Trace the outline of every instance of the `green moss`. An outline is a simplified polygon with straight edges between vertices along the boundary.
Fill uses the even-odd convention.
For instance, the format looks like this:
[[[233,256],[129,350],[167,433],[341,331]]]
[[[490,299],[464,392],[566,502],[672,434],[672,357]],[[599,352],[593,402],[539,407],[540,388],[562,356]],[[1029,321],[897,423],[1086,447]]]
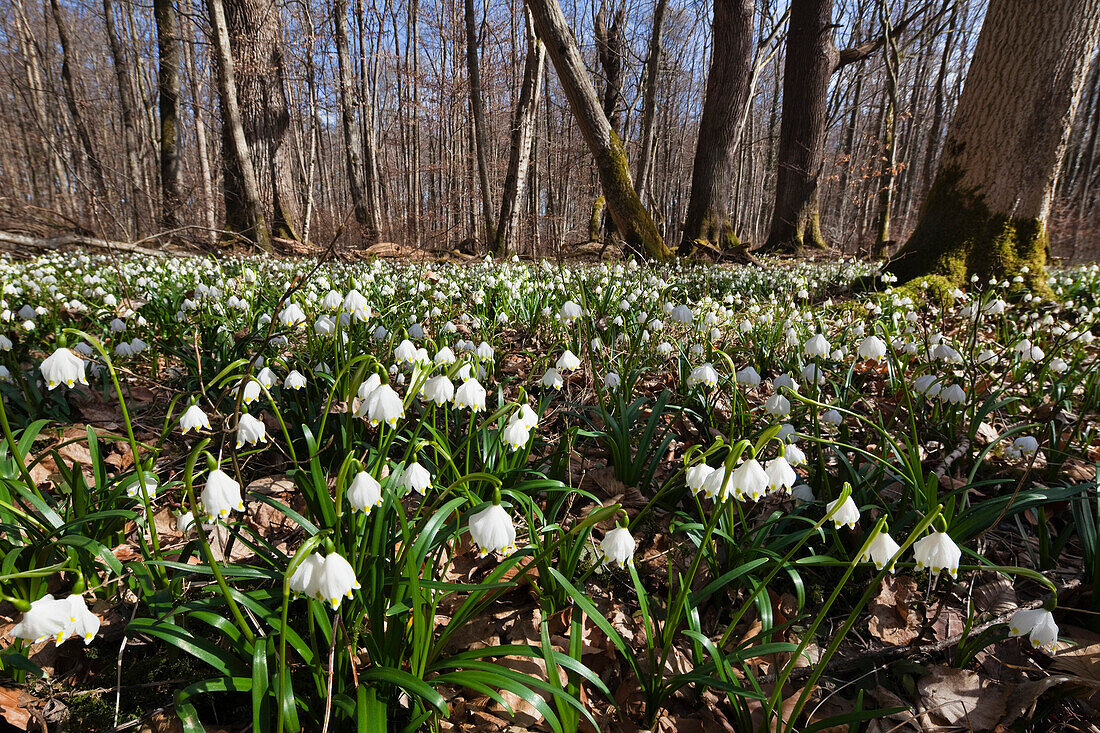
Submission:
[[[602,217],[606,201],[604,196],[601,195],[594,200],[588,229],[589,233],[589,241],[598,241],[601,237],[601,229]]]
[[[73,731],[87,731],[91,732],[108,731],[114,728],[114,712],[113,705],[97,693],[85,693],[72,696],[67,702],[68,712],[68,718],[66,722],[66,729]]]
[[[916,302],[927,300],[942,307],[949,305],[955,300],[950,293],[958,285],[945,276],[941,275],[929,275],[916,278],[902,285],[894,290],[910,297]]]
[[[1043,223],[1036,219],[1013,218],[989,211],[979,190],[962,188],[962,171],[955,166],[940,170],[930,191],[914,233],[886,268],[905,282],[929,275],[941,275],[953,285],[963,285],[973,274],[984,280],[992,278],[1012,280],[1017,274],[1023,276],[1026,286],[1035,292],[1045,293],[1047,289],[1045,268],[1049,244]]]
[[[625,151],[617,134],[611,130],[609,150],[598,152],[597,165],[607,201],[609,212],[620,234],[628,245],[639,249],[647,256],[654,259],[663,260],[671,258],[672,254],[661,237],[649,213],[642,204],[634,189]]]

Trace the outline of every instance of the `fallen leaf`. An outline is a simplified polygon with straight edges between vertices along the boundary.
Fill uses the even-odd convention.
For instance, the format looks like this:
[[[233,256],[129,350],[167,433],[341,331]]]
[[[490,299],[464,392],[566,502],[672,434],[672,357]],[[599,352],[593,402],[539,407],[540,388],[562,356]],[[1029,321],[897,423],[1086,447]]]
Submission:
[[[20,730],[26,730],[31,717],[30,713],[22,704],[25,693],[20,689],[5,687],[0,687],[0,716],[9,724]]]
[[[939,725],[953,726],[976,732],[992,730],[1006,718],[1006,702],[1015,685],[1002,684],[982,677],[968,670],[938,665],[931,667],[929,674],[918,680],[918,689],[922,704],[929,718]]]
[[[869,609],[871,615],[868,621],[868,629],[871,634],[890,646],[903,646],[908,644],[919,636],[921,623],[920,616],[910,608],[910,604],[917,596],[916,583],[908,576],[895,577],[887,576],[882,582],[879,594],[870,604]]]

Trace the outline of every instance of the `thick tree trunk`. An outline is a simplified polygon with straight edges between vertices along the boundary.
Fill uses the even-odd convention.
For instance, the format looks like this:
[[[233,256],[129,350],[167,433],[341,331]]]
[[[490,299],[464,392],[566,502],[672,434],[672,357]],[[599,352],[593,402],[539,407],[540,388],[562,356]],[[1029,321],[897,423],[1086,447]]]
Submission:
[[[779,142],[776,197],[768,239],[763,249],[773,252],[797,252],[807,249],[823,249],[825,245],[820,229],[818,206],[818,181],[822,170],[828,86],[830,78],[839,61],[839,54],[831,39],[832,29],[833,0],[792,0],[783,81],[783,95]]]
[[[361,145],[353,104],[355,94],[348,36],[347,0],[334,0],[332,8],[337,53],[341,118],[344,140],[347,182],[356,220],[363,229],[363,236],[368,244],[377,243],[379,236],[378,213],[364,193],[362,161],[360,157]]]
[[[1028,0],[991,0],[960,101],[950,124],[938,170],[914,232],[887,269],[904,281],[928,275],[943,275],[949,283],[961,284],[970,275],[1004,278],[1022,274],[1028,288],[1046,290],[1045,270],[1048,248],[1046,225],[1056,178],[1091,56],[1100,40],[1100,0],[1053,0],[1039,4]]]
[[[578,46],[557,0],[527,0],[538,33],[545,43],[577,123],[594,160],[607,203],[607,208],[619,234],[628,245],[655,259],[667,259],[672,254],[664,243],[649,213],[642,204],[633,186],[626,155],[618,135],[612,130],[591,82]]]
[[[624,105],[622,97],[623,79],[623,62],[625,42],[626,4],[620,1],[612,12],[610,26],[607,22],[607,9],[605,3],[601,3],[594,20],[597,54],[604,76],[602,99],[604,113],[612,129],[617,135],[622,136],[622,113]]]
[[[481,200],[487,243],[495,242],[496,236],[487,158],[488,152],[486,111],[482,91],[478,52],[478,36],[474,0],[464,0],[464,8],[466,39],[466,61],[470,91],[470,103],[473,120],[474,141]]]
[[[534,137],[540,93],[545,64],[545,48],[535,33],[530,12],[525,9],[526,29],[528,48],[524,64],[523,80],[513,120],[510,155],[506,174],[504,180],[501,206],[493,249],[497,254],[508,254],[516,249],[513,240],[519,228],[520,203],[523,199],[525,186],[528,181],[528,170],[533,158]]]
[[[224,187],[226,229],[244,236],[266,251],[272,251],[271,236],[261,202],[258,182],[238,102],[234,60],[222,0],[206,0],[211,22],[215,51],[218,85],[223,124]]]
[[[657,0],[655,8],[645,67],[645,83],[643,95],[640,150],[635,180],[635,187],[643,197],[648,188],[651,166],[655,144],[654,140],[657,96],[660,81],[661,37],[668,0]]]
[[[137,122],[131,78],[130,65],[123,50],[116,22],[113,0],[103,0],[102,5],[104,13],[108,44],[112,59],[124,132],[122,142],[126,163],[126,174],[129,186],[128,193],[133,227],[135,232],[140,231],[141,207],[143,203],[148,204],[147,192],[143,189],[142,182],[143,171],[139,156],[140,141],[137,130]]]
[[[754,24],[754,0],[714,0],[712,52],[692,174],[691,191],[679,253],[687,256],[699,241],[726,249],[737,247],[740,243],[730,223],[728,214],[732,168],[745,108],[748,102],[753,66]]]
[[[182,204],[180,189],[180,149],[179,112],[181,51],[182,43],[178,14],[172,0],[154,0],[154,14],[157,28],[158,50],[158,104],[160,132],[159,139],[159,164],[161,189],[160,225],[163,230],[175,229],[179,224],[178,210]]]

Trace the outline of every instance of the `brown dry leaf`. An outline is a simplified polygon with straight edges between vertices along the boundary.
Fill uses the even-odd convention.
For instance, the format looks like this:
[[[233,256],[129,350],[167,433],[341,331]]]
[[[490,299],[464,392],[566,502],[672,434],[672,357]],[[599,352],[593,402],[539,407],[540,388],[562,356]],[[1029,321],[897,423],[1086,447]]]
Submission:
[[[979,425],[975,435],[975,443],[980,446],[988,445],[994,441],[999,437],[999,433],[993,426],[986,422],[981,422]]]
[[[906,733],[913,731],[920,733],[920,727],[916,722],[917,718],[910,704],[882,686],[880,685],[871,691],[871,696],[882,709],[906,708],[899,712],[887,715],[880,721],[871,721],[868,730],[883,733],[890,731],[897,733]],[[882,727],[876,727],[880,722]]]
[[[1053,660],[1052,667],[1060,671],[1068,673],[1082,680],[1086,683],[1093,683],[1097,686],[1087,690],[1083,697],[1087,699],[1095,698],[1100,684],[1100,644],[1092,644],[1086,646],[1060,650]]]
[[[26,730],[31,717],[30,712],[22,704],[27,698],[22,690],[6,687],[0,687],[0,716],[9,724],[20,730]]]
[[[973,598],[975,609],[981,613],[987,613],[999,616],[1017,607],[1017,599],[1012,582],[1004,576],[999,574],[993,574],[990,580],[979,585],[974,589]]]
[[[903,646],[908,644],[919,636],[921,623],[920,616],[910,608],[910,604],[917,596],[917,585],[909,576],[894,577],[888,576],[883,579],[880,591],[869,607],[871,615],[868,621],[868,629],[871,634],[890,646]]]
[[[918,689],[922,704],[928,716],[934,723],[977,732],[992,730],[1006,718],[1006,702],[1015,685],[1003,684],[986,679],[971,671],[938,665],[932,667],[929,674],[918,680]]]
[[[1030,716],[1034,705],[1042,694],[1048,690],[1061,685],[1065,685],[1081,689],[1086,693],[1078,695],[1086,700],[1100,692],[1100,681],[1084,679],[1073,675],[1055,675],[1038,680],[1017,684],[1012,694],[1006,704],[1006,716],[1002,724],[1008,726],[1023,717]]]
[[[288,479],[285,475],[274,475],[253,480],[245,488],[245,494],[256,493],[267,495],[273,495],[293,491],[295,487],[293,482]]]
[[[1080,460],[1071,458],[1067,460],[1063,466],[1063,472],[1071,481],[1078,482],[1085,482],[1094,480],[1096,477],[1096,471],[1095,464],[1087,464]]]

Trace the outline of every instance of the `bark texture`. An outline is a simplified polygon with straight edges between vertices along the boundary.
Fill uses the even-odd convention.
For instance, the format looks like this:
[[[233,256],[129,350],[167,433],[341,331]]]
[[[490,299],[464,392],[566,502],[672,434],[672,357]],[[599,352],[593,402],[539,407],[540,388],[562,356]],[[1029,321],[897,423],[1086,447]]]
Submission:
[[[178,14],[172,0],[154,0],[154,14],[157,30],[158,52],[158,104],[160,133],[159,144],[159,165],[161,188],[160,226],[165,230],[171,230],[179,225],[178,210],[182,203],[180,192],[180,158],[179,101],[181,86],[180,74],[182,41]]]
[[[573,114],[594,160],[610,214],[618,232],[626,244],[651,258],[665,259],[671,256],[650,215],[641,202],[633,186],[626,155],[619,137],[611,128],[588,74],[577,43],[568,25],[557,0],[527,0],[538,33],[546,45]]]
[[[351,60],[347,18],[348,6],[347,0],[333,0],[332,13],[337,54],[340,97],[341,123],[344,138],[345,156],[349,191],[357,221],[363,229],[363,236],[367,243],[377,243],[379,236],[378,210],[371,204],[371,198],[364,194],[363,163],[360,153],[362,148],[353,104],[355,89]]]
[[[904,281],[927,275],[941,275],[954,284],[963,282],[970,274],[1001,278],[1022,274],[1031,289],[1045,290],[1045,265],[1048,247],[1046,225],[1057,174],[1092,54],[1100,41],[1100,0],[1054,0],[1040,4],[1024,0],[991,0],[958,108],[950,124],[937,173],[912,236],[887,268]]]
[[[714,0],[712,52],[692,174],[691,191],[679,253],[689,255],[697,241],[730,249],[740,244],[729,220],[730,185],[734,160],[752,80],[754,33],[754,2],[750,0]]]

